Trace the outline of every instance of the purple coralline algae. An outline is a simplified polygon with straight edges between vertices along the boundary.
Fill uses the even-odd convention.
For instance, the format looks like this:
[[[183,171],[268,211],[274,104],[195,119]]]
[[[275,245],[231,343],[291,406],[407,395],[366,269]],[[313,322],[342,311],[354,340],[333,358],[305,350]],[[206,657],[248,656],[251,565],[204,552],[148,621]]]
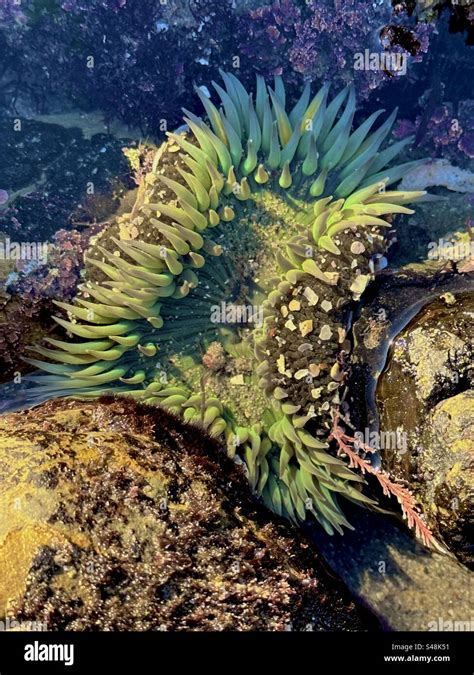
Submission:
[[[90,0],[81,2],[77,0],[69,0],[62,3],[61,7],[64,11],[71,12],[81,12],[86,11],[90,9],[91,4]],[[111,9],[116,11],[122,8],[127,4],[127,0],[101,0],[98,4],[105,9]]]
[[[336,2],[308,2],[305,8],[299,8],[288,0],[277,0],[272,4],[266,5],[250,12],[242,21],[247,22],[247,36],[241,50],[252,60],[254,67],[265,75],[280,74],[284,69],[287,80],[292,70],[294,79],[298,76],[317,81],[326,80],[341,84],[354,81],[360,97],[364,97],[394,76],[383,68],[358,70],[354,68],[355,58],[361,54],[403,54],[404,58],[419,62],[428,49],[433,26],[408,20],[408,15],[393,13],[388,3],[379,4],[362,0],[340,0]]]
[[[11,276],[12,281],[8,287],[8,293],[25,298],[37,298],[63,300],[70,300],[76,293],[84,260],[84,254],[92,236],[98,232],[100,226],[92,226],[81,232],[76,230],[69,231],[62,229],[55,234],[52,241],[48,246],[47,263],[33,266],[21,262],[17,263],[17,273]]]
[[[424,123],[423,115],[418,115],[414,120],[400,119],[394,131],[394,136],[398,139],[402,139],[412,135],[417,135],[420,146],[423,150],[439,157],[445,157],[453,161],[467,158],[474,159],[474,100],[469,99],[460,102],[455,113],[455,105],[451,102],[444,102],[434,108],[426,123]],[[426,95],[426,93],[420,100],[421,104]]]
[[[21,22],[25,21],[25,17],[21,3],[16,0],[0,0],[0,21],[5,22],[10,22],[12,21]]]

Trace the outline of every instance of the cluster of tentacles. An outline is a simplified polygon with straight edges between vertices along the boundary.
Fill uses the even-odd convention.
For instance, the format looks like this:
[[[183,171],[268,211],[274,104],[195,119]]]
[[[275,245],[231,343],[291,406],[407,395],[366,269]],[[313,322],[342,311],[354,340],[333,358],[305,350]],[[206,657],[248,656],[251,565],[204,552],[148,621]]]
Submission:
[[[89,252],[88,275],[74,304],[57,303],[68,315],[56,320],[74,340],[47,339],[48,345],[33,348],[47,361],[33,359],[29,362],[46,372],[30,375],[29,404],[59,396],[96,397],[106,393],[126,395],[166,408],[225,440],[230,455],[243,460],[253,489],[273,511],[296,522],[311,513],[329,533],[349,525],[338,503],[338,495],[359,503],[374,503],[360,490],[363,479],[330,451],[327,441],[345,372],[339,355],[349,351],[350,308],[364,290],[386,248],[386,234],[392,225],[383,216],[413,213],[403,206],[424,194],[388,190],[416,161],[386,168],[411,139],[384,146],[396,114],[377,126],[378,110],[353,131],[356,104],[353,88],[346,88],[329,101],[327,85],[311,97],[309,84],[289,111],[282,79],[276,77],[273,89],[258,76],[255,100],[233,74],[221,73],[225,87],[212,83],[221,101],[218,108],[203,91],[198,90],[208,122],[185,110],[187,131],[170,135],[158,152],[153,170],[146,178],[136,209],[113,231],[107,231]]]

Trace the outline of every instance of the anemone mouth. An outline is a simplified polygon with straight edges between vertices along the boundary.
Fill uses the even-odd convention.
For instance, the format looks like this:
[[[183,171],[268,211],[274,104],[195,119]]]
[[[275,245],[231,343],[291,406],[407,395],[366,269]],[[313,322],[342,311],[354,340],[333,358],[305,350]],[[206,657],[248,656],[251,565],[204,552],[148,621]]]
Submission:
[[[364,480],[328,451],[327,437],[333,409],[339,404],[338,390],[345,378],[340,352],[347,349],[346,334],[351,305],[362,294],[373,273],[372,256],[385,250],[385,233],[392,225],[382,216],[412,212],[403,205],[424,195],[385,189],[417,162],[387,167],[409,140],[382,147],[395,119],[395,113],[374,129],[380,110],[352,131],[356,102],[350,86],[328,101],[328,86],[322,87],[312,99],[308,85],[290,110],[282,80],[276,77],[273,90],[259,76],[254,100],[234,75],[222,73],[225,88],[213,83],[221,102],[220,109],[198,89],[209,123],[186,111],[187,132],[169,135],[145,181],[134,210],[106,241],[100,240],[88,256],[89,275],[73,305],[57,302],[69,319],[56,318],[74,341],[49,340],[33,349],[48,361],[28,360],[47,373],[30,375],[32,403],[56,396],[96,397],[105,393],[122,394],[162,406],[224,439],[230,456],[242,459],[255,493],[277,513],[297,522],[312,514],[329,533],[349,526],[338,504],[337,494],[360,503],[372,503],[357,486]]]

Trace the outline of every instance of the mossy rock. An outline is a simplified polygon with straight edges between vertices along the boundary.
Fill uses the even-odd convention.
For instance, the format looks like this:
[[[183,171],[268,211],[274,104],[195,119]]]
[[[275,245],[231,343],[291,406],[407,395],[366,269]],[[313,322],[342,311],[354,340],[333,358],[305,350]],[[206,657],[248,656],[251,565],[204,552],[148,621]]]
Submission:
[[[400,447],[383,449],[384,461],[393,474],[409,483],[422,507],[429,526],[441,537],[463,563],[473,566],[472,538],[474,527],[474,488],[472,467],[474,447],[472,443],[474,414],[472,357],[473,353],[472,322],[474,296],[472,292],[453,293],[439,292],[438,298],[426,304],[403,329],[393,338],[385,367],[377,385],[377,400],[382,431],[392,433],[399,429],[406,440]]]
[[[273,519],[251,499],[243,472],[220,452],[217,443],[193,427],[183,425],[167,412],[123,399],[105,399],[93,404],[70,401],[52,402],[25,413],[18,413],[0,418],[0,565],[0,618],[46,622],[50,630],[264,630],[305,629],[309,624],[313,630],[360,630],[374,625],[328,580],[315,555],[298,532]]]
[[[436,523],[450,545],[464,562],[474,566],[472,543],[474,539],[474,390],[469,390],[442,401],[433,410],[426,428],[424,449],[419,458],[419,469],[425,479],[424,499],[431,509],[430,519]]]

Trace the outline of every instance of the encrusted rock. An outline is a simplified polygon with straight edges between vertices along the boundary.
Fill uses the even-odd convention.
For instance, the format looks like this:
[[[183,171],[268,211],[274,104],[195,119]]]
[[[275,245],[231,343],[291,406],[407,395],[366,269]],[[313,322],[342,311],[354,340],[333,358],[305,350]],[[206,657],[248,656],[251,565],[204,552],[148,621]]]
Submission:
[[[474,539],[474,390],[470,389],[437,404],[431,413],[426,428],[425,443],[419,457],[418,467],[424,486],[424,497],[426,504],[430,505],[430,518],[444,535],[451,548],[457,551],[459,558],[468,563],[474,564],[474,556],[472,552],[472,543]]]
[[[455,294],[450,292],[450,302],[446,304],[446,292],[424,307],[405,329],[394,338],[391,353],[378,385],[378,400],[382,432],[402,440],[382,449],[386,465],[398,476],[409,483],[423,507],[426,519],[434,532],[439,534],[451,549],[465,564],[474,565],[472,545],[474,529],[474,424],[473,317],[474,294],[470,293]]]
[[[314,553],[297,531],[273,520],[266,510],[254,504],[242,471],[220,452],[215,441],[159,409],[138,405],[126,399],[104,399],[97,403],[51,402],[26,413],[11,414],[0,419],[0,618],[46,623],[49,630],[307,630],[360,630],[372,623],[328,582]]]

